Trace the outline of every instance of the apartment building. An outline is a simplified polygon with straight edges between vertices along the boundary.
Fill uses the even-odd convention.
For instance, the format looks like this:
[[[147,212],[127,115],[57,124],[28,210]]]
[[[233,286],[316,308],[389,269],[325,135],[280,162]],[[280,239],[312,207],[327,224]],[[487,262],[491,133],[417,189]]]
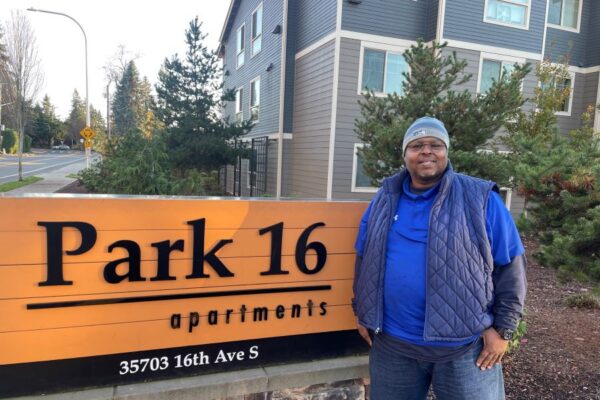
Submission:
[[[580,116],[588,105],[600,103],[600,0],[232,0],[220,39],[220,56],[224,59],[224,87],[236,90],[236,100],[225,107],[224,114],[231,120],[253,119],[257,124],[245,140],[253,149],[253,156],[223,170],[222,177],[229,192],[244,196],[269,195],[274,196],[337,199],[370,199],[376,190],[364,174],[356,150],[362,145],[354,132],[355,119],[359,116],[359,101],[366,86],[382,95],[400,90],[406,63],[401,54],[419,38],[429,41],[448,42],[447,50],[468,61],[467,71],[474,76],[466,87],[474,93],[482,92],[506,69],[517,63],[537,63],[546,58],[557,62],[567,55],[569,62],[569,78],[560,83],[572,87],[571,97],[558,114],[560,127],[565,132],[581,125]],[[523,89],[525,97],[531,97],[538,82],[532,72],[524,81]],[[595,128],[600,131],[600,114],[596,112],[594,120]]]

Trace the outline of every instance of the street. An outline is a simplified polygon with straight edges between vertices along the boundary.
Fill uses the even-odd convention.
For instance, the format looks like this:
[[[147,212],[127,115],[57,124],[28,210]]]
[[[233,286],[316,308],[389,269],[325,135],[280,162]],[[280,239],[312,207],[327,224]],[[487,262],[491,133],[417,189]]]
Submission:
[[[54,170],[65,166],[71,164],[85,160],[85,156],[83,152],[75,151],[39,150],[34,150],[34,152],[23,156],[23,176],[30,176],[50,172]],[[4,183],[18,180],[18,157],[15,155],[0,155],[0,183]]]

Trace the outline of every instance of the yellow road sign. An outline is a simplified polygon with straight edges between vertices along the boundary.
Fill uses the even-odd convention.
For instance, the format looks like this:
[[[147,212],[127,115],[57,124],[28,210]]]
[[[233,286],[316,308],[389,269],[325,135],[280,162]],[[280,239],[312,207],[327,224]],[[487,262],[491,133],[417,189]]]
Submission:
[[[92,143],[91,139],[86,139],[84,142],[84,147],[86,148],[90,148],[92,147]]]
[[[87,140],[91,140],[96,134],[91,128],[86,126],[85,128],[80,131],[80,135]]]

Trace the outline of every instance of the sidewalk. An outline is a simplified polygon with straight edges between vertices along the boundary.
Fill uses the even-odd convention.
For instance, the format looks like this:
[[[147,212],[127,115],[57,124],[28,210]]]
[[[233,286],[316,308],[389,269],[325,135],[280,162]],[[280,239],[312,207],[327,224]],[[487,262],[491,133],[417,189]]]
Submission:
[[[66,176],[70,174],[75,174],[86,167],[86,162],[84,158],[82,161],[72,163],[56,170],[47,173],[37,174],[35,175],[44,178],[42,180],[32,184],[0,194],[0,196],[12,196],[33,193],[53,193],[67,185],[75,181],[75,179]]]

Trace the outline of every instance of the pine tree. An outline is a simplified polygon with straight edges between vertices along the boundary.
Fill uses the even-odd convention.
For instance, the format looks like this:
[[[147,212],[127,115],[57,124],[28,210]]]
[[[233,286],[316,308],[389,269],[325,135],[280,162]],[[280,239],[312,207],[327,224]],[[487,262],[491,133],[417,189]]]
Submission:
[[[196,169],[209,174],[223,165],[232,163],[241,151],[233,148],[228,143],[249,131],[251,125],[247,122],[238,126],[222,120],[218,113],[224,102],[233,100],[233,91],[222,92],[221,74],[216,53],[207,49],[203,42],[206,36],[201,32],[201,24],[196,16],[190,23],[185,35],[187,50],[185,58],[181,60],[177,55],[165,60],[159,74],[159,82],[156,88],[158,99],[157,116],[164,122],[167,132],[167,141],[171,163],[183,176],[186,170]]]
[[[66,128],[66,132],[65,139],[70,146],[73,147],[77,146],[79,142],[81,130],[86,127],[86,107],[76,88],[73,92],[71,103],[71,110],[65,122]]]
[[[443,52],[447,45],[434,43],[430,46],[420,41],[403,54],[411,72],[404,74],[402,95],[393,93],[381,98],[369,92],[361,103],[361,116],[356,123],[356,134],[367,145],[360,150],[366,174],[376,183],[395,172],[403,166],[402,141],[406,130],[415,119],[425,116],[433,116],[443,121],[449,133],[451,145],[449,155],[456,170],[495,180],[502,184],[506,183],[509,177],[505,167],[508,161],[497,155],[477,152],[509,120],[513,117],[524,103],[520,88],[524,78],[530,70],[529,65],[516,65],[510,75],[505,74],[483,95],[474,95],[467,90],[457,91],[473,77],[464,73],[467,64],[466,60],[459,60],[455,54],[444,56]]]
[[[51,102],[49,96],[45,95],[41,104],[36,105],[33,110],[31,129],[29,134],[32,139],[32,145],[35,146],[49,148],[53,143],[55,139],[63,136],[64,124],[56,117],[55,108]]]

